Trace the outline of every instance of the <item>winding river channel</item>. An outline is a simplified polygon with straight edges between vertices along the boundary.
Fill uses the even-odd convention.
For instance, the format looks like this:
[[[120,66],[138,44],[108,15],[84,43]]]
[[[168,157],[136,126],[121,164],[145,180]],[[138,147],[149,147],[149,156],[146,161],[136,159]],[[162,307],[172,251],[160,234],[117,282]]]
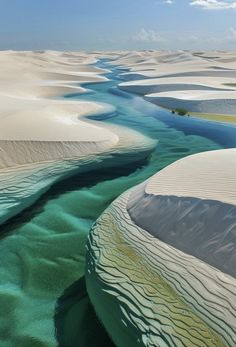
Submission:
[[[122,155],[117,157],[118,165],[78,174],[55,184],[32,206],[2,226],[2,236],[0,240],[0,272],[1,276],[0,295],[0,335],[3,342],[6,335],[6,343],[0,345],[6,347],[14,345],[21,346],[49,347],[53,346],[68,347],[111,346],[113,345],[97,318],[89,301],[83,278],[84,272],[86,239],[92,224],[110,203],[124,191],[146,179],[167,165],[187,155],[204,151],[232,147],[236,147],[236,127],[192,118],[176,116],[165,110],[146,101],[141,97],[121,91],[117,86],[122,78],[123,69],[111,65],[106,60],[101,60],[95,66],[111,70],[106,75],[110,80],[102,83],[91,83],[83,86],[90,91],[85,94],[66,96],[74,99],[107,103],[115,107],[116,112],[106,115],[99,115],[91,117],[99,122],[124,126],[140,132],[152,139],[157,140],[157,144],[153,151],[145,157],[134,162],[122,161]],[[13,256],[17,256],[19,249],[23,249],[24,256],[20,258],[18,263],[11,261]],[[23,288],[24,295],[18,291],[19,287]]]

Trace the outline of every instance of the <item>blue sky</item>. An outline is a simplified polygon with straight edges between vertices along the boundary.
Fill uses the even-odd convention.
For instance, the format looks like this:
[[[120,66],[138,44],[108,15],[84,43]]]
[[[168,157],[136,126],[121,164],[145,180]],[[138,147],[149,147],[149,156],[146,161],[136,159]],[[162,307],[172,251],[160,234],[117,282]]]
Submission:
[[[19,49],[23,50],[36,49],[84,50],[158,49],[223,49],[236,50],[236,1],[232,0],[0,0],[0,49]]]

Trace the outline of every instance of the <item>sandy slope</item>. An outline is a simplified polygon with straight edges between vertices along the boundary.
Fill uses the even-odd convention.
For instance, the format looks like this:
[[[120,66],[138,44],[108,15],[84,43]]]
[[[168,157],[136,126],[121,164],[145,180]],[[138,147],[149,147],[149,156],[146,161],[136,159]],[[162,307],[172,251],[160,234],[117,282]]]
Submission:
[[[192,112],[211,114],[236,115],[236,91],[228,92],[221,91],[203,90],[185,90],[181,91],[176,91],[146,94],[145,99],[165,108],[172,109],[183,108],[190,113]]]
[[[102,151],[118,143],[118,137],[110,131],[78,118],[94,113],[109,112],[109,107],[97,104],[55,99],[59,96],[70,93],[79,93],[85,90],[78,85],[83,82],[102,81],[107,79],[100,74],[106,72],[89,64],[96,62],[95,56],[81,53],[45,52],[19,52],[6,51],[0,53],[0,146],[1,150],[0,167],[12,166],[43,161],[75,157],[82,154],[87,154]]]
[[[134,198],[127,193],[110,207],[94,227],[89,244],[90,252],[88,271],[88,284],[91,297],[106,326],[117,344],[121,346],[152,345],[166,345],[166,341],[174,346],[180,342],[184,345],[199,346],[204,341],[206,347],[233,346],[235,326],[235,298],[234,294],[235,280],[227,274],[233,267],[226,261],[222,269],[199,255],[203,253],[192,254],[170,244],[160,241],[157,236],[153,236],[147,225],[141,228],[131,215],[129,203]],[[104,71],[91,65],[101,53],[90,54],[63,52],[8,52],[0,53],[0,167],[1,186],[2,192],[0,218],[4,221],[32,203],[52,184],[60,178],[68,175],[75,170],[82,172],[104,166],[104,157],[108,167],[112,157],[114,167],[119,161],[120,152],[125,155],[122,160],[136,160],[146,155],[154,146],[153,141],[132,131],[113,126],[98,125],[83,118],[89,114],[104,113],[114,111],[109,107],[102,104],[55,99],[65,93],[84,92],[80,86],[81,82],[102,81],[107,80],[101,75]],[[215,57],[183,52],[152,52],[108,53],[102,55],[112,59],[114,63],[123,65],[142,75],[142,69],[156,72],[157,64],[163,67],[162,75],[175,71],[179,63],[179,73],[195,71],[227,71],[224,69],[233,69],[234,61],[231,55],[213,62]],[[45,338],[40,329],[34,329],[34,324],[38,323],[34,316],[31,327],[17,325],[16,330],[20,336],[15,336],[16,340],[41,342]],[[39,270],[33,266],[26,276],[28,282],[36,280],[35,288],[47,286],[38,275],[43,266],[43,255]],[[224,243],[233,228],[234,221],[228,210]],[[219,180],[219,191],[215,196],[212,188],[212,198],[217,197],[224,204],[219,192],[223,195],[228,193],[223,188],[223,180]],[[219,258],[222,259],[232,251],[232,246],[225,244]],[[54,345],[54,333],[51,319],[50,345]],[[151,182],[144,195],[157,196],[152,191]],[[173,186],[162,178],[166,188],[176,193]],[[181,210],[181,221],[184,225],[186,212]],[[191,198],[199,198],[202,192],[197,191]],[[62,237],[58,256],[61,260],[61,246],[64,242]],[[208,212],[211,207],[203,205],[203,210]],[[133,206],[141,217],[139,206]],[[179,179],[181,183],[183,173],[180,169]],[[222,159],[223,165],[228,164],[228,159]],[[151,220],[156,222],[151,210]],[[213,247],[216,258],[218,249]],[[170,201],[169,207],[177,207]],[[142,205],[143,211],[150,206]],[[18,290],[26,289],[20,284]],[[213,211],[219,211],[221,204]],[[56,281],[54,289],[59,290]],[[188,230],[181,228],[186,234]],[[196,173],[202,174],[196,168]],[[9,297],[5,302],[10,303]],[[233,201],[226,201],[227,205]],[[20,272],[19,282],[22,280]],[[221,312],[219,317],[218,306]],[[206,174],[200,177],[206,178]]]
[[[0,92],[0,167],[0,224],[32,204],[57,181],[76,174],[73,191],[62,188],[59,196],[50,196],[50,202],[62,196],[66,197],[53,211],[50,207],[48,216],[44,215],[44,209],[35,213],[30,208],[30,217],[26,211],[27,221],[20,226],[12,220],[1,229],[5,232],[0,243],[1,267],[0,304],[1,308],[0,323],[0,347],[19,346],[35,346],[54,347],[59,343],[63,328],[58,326],[55,316],[62,309],[57,307],[61,298],[70,286],[84,275],[84,262],[85,244],[89,228],[97,213],[103,209],[117,192],[111,183],[110,196],[105,198],[104,187],[97,195],[95,182],[100,181],[102,177],[98,170],[112,167],[115,173],[115,168],[147,157],[156,145],[156,142],[139,133],[119,126],[89,120],[84,116],[95,115],[99,120],[99,115],[114,112],[114,107],[98,103],[74,101],[70,98],[58,99],[56,97],[67,91],[76,92],[81,81],[104,81],[104,77],[100,76],[101,70],[89,65],[95,60],[96,55],[49,52],[36,53],[8,52],[2,54],[8,56],[2,64],[2,78]],[[79,335],[79,341],[83,341],[80,331],[86,336],[85,341],[90,340],[86,331],[90,332],[91,319],[84,317],[88,314],[86,292],[78,290],[82,301],[74,308],[80,312],[75,315],[74,323],[68,325],[72,332],[72,341],[75,333]],[[88,181],[88,189],[80,189],[80,185],[86,185],[86,174],[91,171]],[[94,194],[90,189],[90,182],[95,188]],[[73,304],[69,298],[65,303]],[[8,226],[15,229],[10,233]],[[87,323],[87,329],[82,328]],[[63,304],[63,317],[65,313]]]
[[[234,174],[236,171],[236,149],[226,149],[228,150],[213,151],[196,154],[189,157],[178,161],[167,167],[151,178],[146,186],[145,191],[147,194],[160,195],[173,195],[181,197],[191,197],[208,200],[208,199],[221,201],[228,204],[236,205],[236,188]]]
[[[236,149],[208,152],[188,157],[178,161],[158,173],[150,179],[122,195],[105,211],[92,228],[88,244],[87,270],[86,277],[89,294],[97,313],[117,346],[185,346],[234,347],[236,342],[236,286],[235,257],[236,243],[235,230],[236,214],[235,165]]]
[[[197,154],[180,160],[167,167],[152,177],[145,186],[138,189],[131,196],[128,208],[130,214],[135,223],[151,233],[161,240],[197,257],[231,275],[236,277],[236,270],[234,265],[236,260],[236,238],[234,234],[236,210],[236,188],[235,183],[236,161],[236,148],[227,150],[213,151]]]
[[[134,52],[120,56],[115,62],[128,68],[130,71],[123,74],[123,78],[126,82],[120,83],[120,88],[129,91],[140,94],[145,95],[146,99],[154,103],[167,108],[185,107],[189,112],[236,114],[236,53],[230,52],[187,52],[183,51],[175,52],[149,52]]]
[[[25,52],[3,51],[0,55],[0,176],[1,202],[0,224],[31,204],[56,181],[76,171],[85,171],[94,167],[110,154],[116,152],[136,151],[138,146],[140,153],[145,153],[153,148],[153,141],[132,131],[127,131],[121,127],[109,126],[84,117],[92,115],[110,114],[114,112],[114,107],[106,104],[73,100],[69,98],[60,98],[60,96],[70,93],[82,93],[86,90],[79,85],[85,82],[102,82],[108,79],[102,75],[107,71],[91,65],[101,56],[97,53],[92,54],[82,53],[45,51],[39,52]]]

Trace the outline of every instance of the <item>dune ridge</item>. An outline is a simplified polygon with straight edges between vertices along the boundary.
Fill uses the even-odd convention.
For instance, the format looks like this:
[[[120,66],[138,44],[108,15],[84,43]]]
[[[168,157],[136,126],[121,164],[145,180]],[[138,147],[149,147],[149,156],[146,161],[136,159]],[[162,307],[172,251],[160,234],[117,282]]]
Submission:
[[[235,300],[234,294],[235,281],[194,258],[183,253],[148,235],[145,230],[138,227],[133,223],[125,211],[126,200],[125,196],[112,206],[98,221],[92,232],[88,246],[89,251],[87,279],[89,293],[95,308],[97,312],[118,346],[122,346],[126,343],[134,347],[138,341],[141,346],[148,346],[150,343],[164,345],[167,340],[170,346],[174,346],[180,341],[190,346],[196,346],[203,340],[206,346],[233,346],[235,342],[235,334],[234,317],[235,309],[231,307]],[[217,288],[220,288],[221,298],[217,298]],[[221,309],[221,315],[219,315],[217,307],[220,303]],[[179,302],[171,296],[179,295]],[[183,308],[183,302],[187,305]],[[197,335],[197,331],[203,335]]]
[[[88,92],[80,84],[94,82],[103,82],[109,80],[103,75],[109,71],[92,65],[101,57],[96,53],[43,51],[29,52],[1,51],[0,56],[0,165],[1,189],[3,193],[1,197],[1,210],[0,223],[4,222],[11,217],[30,205],[56,181],[77,171],[89,170],[110,156],[120,151],[127,155],[138,148],[143,156],[154,147],[154,141],[133,131],[128,131],[121,127],[102,124],[87,117],[94,115],[104,115],[116,112],[114,107],[107,104],[75,100],[60,97],[76,93],[84,93]],[[115,165],[113,160],[111,165]]]
[[[213,347],[225,346],[232,347],[236,344],[235,305],[236,282],[234,268],[235,261],[230,254],[235,255],[236,242],[233,232],[235,224],[235,202],[226,215],[224,209],[227,205],[222,201],[216,209],[211,209],[204,197],[212,192],[212,197],[223,196],[222,185],[211,185],[211,181],[223,179],[221,170],[215,171],[216,164],[220,168],[220,160],[215,164],[215,156],[222,157],[230,167],[235,150],[220,150],[191,156],[177,162],[164,169],[145,182],[123,194],[104,212],[93,227],[89,237],[86,278],[89,294],[97,313],[117,346],[148,346],[152,345],[167,346],[187,345],[193,347],[201,345]],[[201,160],[206,164],[206,180],[202,187],[195,188],[194,178],[195,168]],[[185,202],[181,203],[180,191],[184,196],[192,197],[202,195],[202,208],[199,215],[194,209],[196,197],[191,199],[187,206]],[[205,243],[200,232],[194,228],[204,225],[204,215],[211,226],[211,230],[203,229],[203,236],[208,239]],[[229,262],[227,267],[211,266],[211,259],[217,259],[221,264],[223,259]],[[201,258],[198,252],[198,238],[203,241],[202,245],[205,258]],[[183,242],[191,244],[191,248],[186,251],[180,246]],[[193,177],[192,185],[185,180],[191,170]],[[177,184],[173,177],[175,173],[175,165],[182,168],[181,172],[177,170]],[[212,254],[208,247],[203,248],[208,241],[215,250]],[[234,169],[230,171],[231,180],[235,181]],[[211,176],[207,176],[208,166],[212,166]],[[175,198],[175,205],[172,198],[176,191],[180,193]],[[209,183],[209,192],[204,194]],[[219,219],[225,215],[218,227]],[[178,177],[181,181],[178,187]],[[184,189],[184,179],[187,185]],[[159,204],[154,204],[159,198]],[[163,202],[164,197],[168,203]],[[204,171],[204,165],[200,170]],[[170,242],[171,237],[174,241]]]
[[[143,95],[149,101],[160,106],[171,109],[180,108],[184,108],[189,112],[211,113],[236,115],[236,91],[235,87],[236,79],[236,54],[233,52],[190,52],[182,51],[174,52],[170,51],[164,52],[149,51],[147,52],[133,52],[129,54],[124,54],[112,62],[128,68],[130,70],[122,75],[125,82],[120,83],[119,87],[124,90]]]

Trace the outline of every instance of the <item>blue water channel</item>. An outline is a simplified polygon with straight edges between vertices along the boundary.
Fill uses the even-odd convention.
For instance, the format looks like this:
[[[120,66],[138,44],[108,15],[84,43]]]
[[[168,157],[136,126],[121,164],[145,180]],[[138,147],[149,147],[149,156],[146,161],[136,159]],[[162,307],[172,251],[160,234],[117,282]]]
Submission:
[[[174,115],[170,112],[150,103],[139,96],[122,91],[117,86],[122,80],[122,72],[127,70],[111,65],[107,60],[101,60],[95,65],[112,71],[104,75],[110,80],[102,83],[91,83],[83,85],[89,92],[82,94],[65,96],[69,99],[102,102],[114,106],[116,111],[103,115],[91,116],[94,120],[127,127],[142,133],[152,139],[158,140],[156,148],[143,159],[122,162],[122,154],[119,158],[119,167],[105,166],[87,173],[79,173],[54,185],[35,204],[3,226],[3,236],[0,241],[1,252],[0,257],[0,271],[1,275],[0,302],[4,302],[0,315],[0,326],[4,326],[4,330],[0,332],[0,345],[4,347],[9,345],[24,346],[33,345],[43,347],[53,346],[70,347],[114,346],[97,318],[88,298],[84,281],[85,247],[88,233],[93,223],[111,202],[123,192],[146,179],[169,164],[187,155],[204,151],[226,148],[236,147],[236,127],[223,124]]]

